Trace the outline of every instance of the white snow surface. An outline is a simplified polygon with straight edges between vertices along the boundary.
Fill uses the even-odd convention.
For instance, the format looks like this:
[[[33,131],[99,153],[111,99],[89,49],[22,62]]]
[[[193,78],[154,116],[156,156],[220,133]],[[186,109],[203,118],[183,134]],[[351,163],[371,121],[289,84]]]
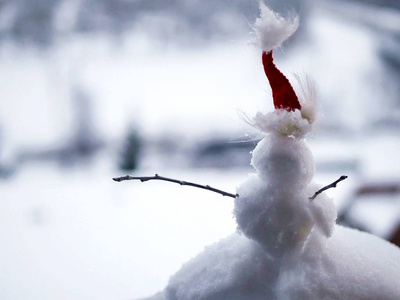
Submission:
[[[0,299],[9,300],[39,299],[43,300],[64,299],[84,300],[135,299],[150,295],[166,286],[171,275],[195,254],[201,252],[205,245],[210,245],[235,231],[235,223],[231,216],[233,201],[215,193],[162,182],[147,182],[116,183],[110,179],[121,174],[113,166],[107,153],[98,157],[94,166],[62,170],[51,164],[30,164],[15,176],[14,181],[0,181]],[[168,168],[155,170],[139,169],[137,175],[152,174],[156,171],[174,178],[182,178],[204,184],[210,183],[214,186],[229,191],[234,191],[234,187],[247,176],[244,170],[221,171],[204,169],[194,171]]]
[[[400,263],[400,252],[398,248],[383,240],[372,235],[340,226],[336,226],[333,235],[327,242],[324,252],[318,253],[321,245],[316,245],[314,241],[309,241],[307,247],[291,259],[287,259],[283,265],[279,265],[264,249],[260,244],[236,233],[217,243],[206,248],[204,252],[184,265],[181,270],[172,277],[169,285],[164,294],[158,294],[159,299],[302,299],[398,299],[400,294],[400,288],[398,284]]]

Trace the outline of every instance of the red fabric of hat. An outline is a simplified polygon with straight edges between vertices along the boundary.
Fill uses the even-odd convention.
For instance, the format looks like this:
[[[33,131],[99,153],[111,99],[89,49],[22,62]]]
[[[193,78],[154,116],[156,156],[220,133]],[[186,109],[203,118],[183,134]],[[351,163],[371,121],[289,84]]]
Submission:
[[[297,96],[294,91],[289,81],[275,65],[273,62],[272,50],[268,52],[268,53],[264,51],[262,55],[262,61],[264,68],[265,73],[269,81],[272,90],[273,98],[274,105],[276,109],[285,109],[289,111],[293,111],[296,109],[301,109],[301,106]]]

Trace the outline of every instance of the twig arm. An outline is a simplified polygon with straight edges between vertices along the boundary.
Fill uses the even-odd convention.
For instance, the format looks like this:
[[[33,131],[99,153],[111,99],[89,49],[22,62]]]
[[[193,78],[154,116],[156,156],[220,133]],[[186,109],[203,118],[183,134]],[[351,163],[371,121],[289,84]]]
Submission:
[[[339,179],[330,184],[326,186],[325,186],[316,192],[315,193],[312,197],[308,198],[312,201],[321,193],[331,188],[335,188],[339,182],[340,182],[348,178],[348,176],[344,175],[342,175]]]
[[[113,178],[114,181],[119,182],[130,180],[139,180],[142,182],[153,180],[158,180],[176,183],[183,186],[183,185],[190,186],[202,189],[207,190],[226,196],[233,198],[239,197],[239,195],[226,192],[222,190],[214,188],[208,185],[203,185],[191,182],[165,177],[156,174],[153,176],[139,176],[137,177],[128,175],[120,177]],[[315,192],[313,196],[309,198],[312,202],[319,194],[331,188],[335,188],[338,183],[348,178],[348,176],[343,175],[339,179]]]
[[[152,180],[159,180],[166,181],[179,184],[181,185],[185,185],[194,187],[207,190],[226,196],[234,198],[238,197],[240,195],[226,192],[219,189],[214,188],[208,185],[202,185],[195,183],[175,179],[161,176],[157,174],[153,175],[155,176],[140,176],[136,177],[128,175],[120,177],[113,178],[114,181],[120,182],[128,180],[139,180],[142,182],[144,182]]]

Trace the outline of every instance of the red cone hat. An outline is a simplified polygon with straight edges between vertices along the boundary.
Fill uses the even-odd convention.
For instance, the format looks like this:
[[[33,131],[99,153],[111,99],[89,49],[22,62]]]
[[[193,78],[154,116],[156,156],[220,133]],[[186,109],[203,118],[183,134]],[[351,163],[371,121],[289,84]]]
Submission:
[[[275,65],[273,61],[272,50],[268,52],[264,51],[262,55],[262,61],[265,73],[269,81],[272,91],[274,105],[276,109],[285,109],[289,111],[293,111],[297,109],[301,109],[300,103],[289,81]]]

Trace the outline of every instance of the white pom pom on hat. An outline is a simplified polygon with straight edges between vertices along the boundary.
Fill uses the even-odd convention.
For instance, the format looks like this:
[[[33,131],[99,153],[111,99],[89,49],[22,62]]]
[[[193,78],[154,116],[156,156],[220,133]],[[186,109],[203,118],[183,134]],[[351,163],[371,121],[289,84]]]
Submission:
[[[259,18],[255,22],[254,27],[260,43],[261,49],[266,52],[269,52],[280,45],[294,33],[298,29],[299,23],[299,19],[297,15],[291,19],[286,19],[277,14],[270,9],[262,2],[260,2],[260,7],[261,13]]]

